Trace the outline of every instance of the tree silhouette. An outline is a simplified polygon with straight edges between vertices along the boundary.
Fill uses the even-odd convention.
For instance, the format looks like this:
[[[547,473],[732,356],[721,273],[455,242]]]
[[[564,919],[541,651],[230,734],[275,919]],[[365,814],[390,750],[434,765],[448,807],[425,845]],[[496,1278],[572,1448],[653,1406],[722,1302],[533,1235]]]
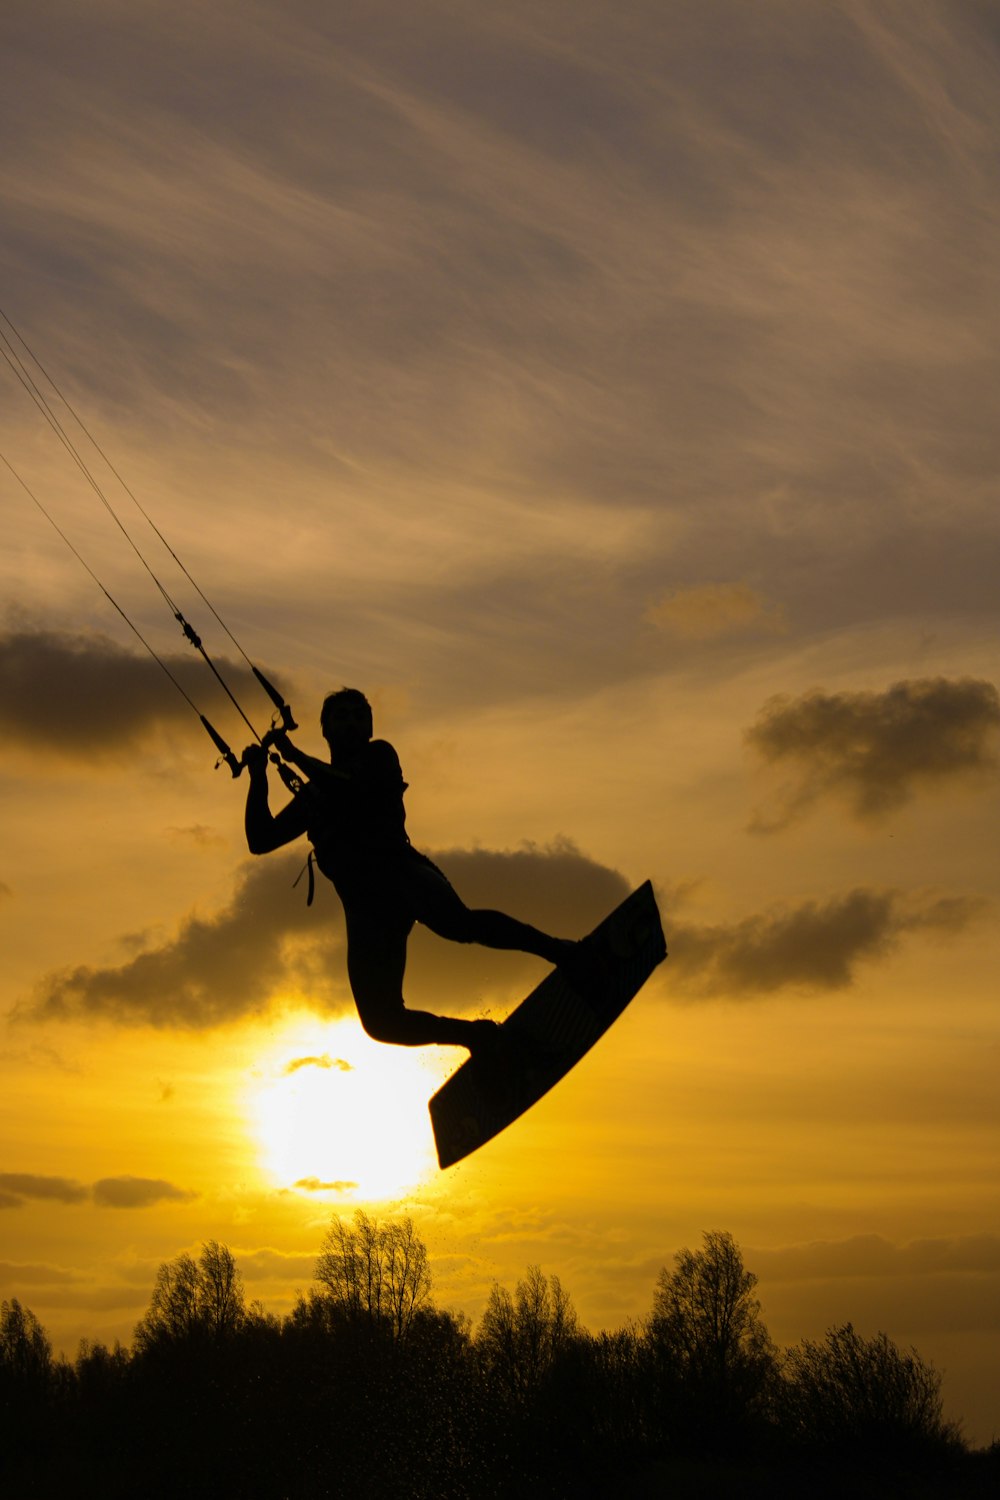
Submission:
[[[20,1450],[29,1452],[45,1442],[51,1419],[50,1408],[57,1386],[57,1368],[53,1363],[50,1341],[35,1315],[16,1298],[0,1303],[0,1462]],[[0,1470],[0,1493],[6,1491]]]
[[[650,1362],[644,1332],[634,1325],[614,1331],[602,1331],[594,1335],[581,1331],[558,1351],[539,1394],[526,1407],[526,1413],[540,1415],[544,1443],[561,1454],[564,1480],[573,1471],[580,1477],[573,1493],[627,1493],[627,1475],[654,1457],[654,1431],[649,1419]],[[599,1486],[597,1476],[605,1475]]]
[[[160,1342],[182,1340],[198,1329],[198,1275],[196,1262],[185,1252],[173,1261],[161,1263],[158,1269],[149,1307],[146,1313],[134,1330],[135,1345],[140,1352]]]
[[[666,1406],[663,1416],[667,1433],[679,1444],[725,1451],[740,1447],[766,1411],[777,1377],[777,1358],[754,1295],[758,1277],[745,1269],[739,1247],[729,1233],[707,1232],[701,1251],[682,1250],[676,1255],[674,1271],[662,1270],[658,1279],[648,1331],[658,1383]]]
[[[429,1301],[431,1282],[426,1245],[419,1239],[409,1216],[397,1221],[380,1222],[358,1209],[351,1228],[336,1214],[324,1239],[314,1276],[325,1287],[325,1296],[347,1319],[387,1325],[397,1341],[407,1337],[417,1311]]]
[[[204,1243],[198,1262],[185,1253],[159,1267],[149,1309],[135,1329],[134,1337],[137,1350],[142,1352],[164,1342],[173,1343],[199,1338],[219,1341],[234,1333],[242,1326],[247,1314],[242,1279],[230,1250],[213,1240]]]
[[[806,1340],[786,1354],[784,1404],[787,1429],[800,1443],[830,1451],[894,1459],[953,1448],[958,1439],[958,1429],[942,1419],[941,1376],[912,1349],[904,1354],[883,1331],[867,1341],[849,1323],[829,1330],[823,1342]]]
[[[497,1283],[493,1285],[476,1340],[476,1348],[490,1382],[509,1398],[522,1401],[537,1390],[558,1359],[578,1335],[578,1320],[571,1301],[555,1275],[548,1279],[537,1266],[530,1266],[524,1280],[519,1280],[513,1295]]]
[[[203,1247],[199,1263],[199,1277],[198,1294],[201,1315],[213,1337],[217,1339],[224,1338],[242,1327],[247,1315],[243,1282],[232,1251],[211,1239]]]
[[[23,1307],[17,1298],[0,1303],[0,1367],[6,1379],[20,1386],[40,1386],[45,1384],[52,1372],[52,1353],[51,1344],[40,1323],[31,1310]]]
[[[334,1218],[317,1263],[317,1288],[282,1320],[247,1304],[233,1253],[215,1240],[161,1265],[132,1349],[83,1344],[75,1364],[54,1360],[42,1324],[15,1299],[0,1306],[0,1496],[100,1495],[102,1500],[171,1500],[191,1494],[238,1500],[322,1500],[335,1495],[362,1495],[384,1500],[506,1500],[525,1495],[784,1493],[918,1494],[928,1500],[979,1500],[994,1494],[1000,1448],[972,1456],[941,1414],[940,1377],[913,1351],[902,1353],[884,1333],[866,1341],[848,1324],[788,1352],[780,1372],[755,1296],[756,1284],[730,1234],[708,1234],[700,1251],[683,1250],[659,1277],[648,1322],[593,1336],[582,1329],[559,1279],[531,1266],[512,1292],[495,1284],[474,1339],[465,1318],[432,1306],[426,1250],[409,1220],[380,1222],[359,1212],[350,1225]]]

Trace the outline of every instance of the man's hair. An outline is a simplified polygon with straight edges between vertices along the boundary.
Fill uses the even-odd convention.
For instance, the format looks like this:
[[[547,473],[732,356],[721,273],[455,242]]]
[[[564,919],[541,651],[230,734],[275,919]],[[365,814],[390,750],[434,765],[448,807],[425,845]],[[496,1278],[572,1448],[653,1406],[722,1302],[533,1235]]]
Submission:
[[[352,706],[364,710],[367,718],[369,739],[373,732],[373,722],[371,706],[363,693],[359,690],[352,688],[345,687],[329,694],[324,700],[321,708],[320,723],[325,737],[325,726],[329,710],[336,705]]]

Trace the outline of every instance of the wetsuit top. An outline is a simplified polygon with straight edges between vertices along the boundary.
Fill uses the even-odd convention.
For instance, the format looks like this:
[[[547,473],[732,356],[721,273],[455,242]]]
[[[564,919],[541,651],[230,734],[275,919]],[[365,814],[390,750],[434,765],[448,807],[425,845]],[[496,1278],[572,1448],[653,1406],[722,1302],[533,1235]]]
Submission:
[[[385,865],[411,849],[406,831],[403,795],[407,787],[396,752],[389,742],[374,739],[366,744],[350,774],[335,773],[310,779],[306,796],[308,833],[320,869],[334,884],[343,897],[370,888],[379,872],[385,873]]]

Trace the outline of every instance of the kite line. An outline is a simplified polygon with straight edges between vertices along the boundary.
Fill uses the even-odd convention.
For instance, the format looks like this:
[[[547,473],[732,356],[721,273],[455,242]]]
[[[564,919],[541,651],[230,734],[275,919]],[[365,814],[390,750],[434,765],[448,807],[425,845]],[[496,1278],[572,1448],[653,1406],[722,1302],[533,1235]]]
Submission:
[[[267,748],[274,733],[289,732],[297,728],[291,710],[281,694],[252,661],[170,543],[119,472],[72,404],[2,308],[0,308],[0,353],[22,387],[125,538],[190,643],[201,656],[258,743]],[[281,722],[261,736],[210,656],[199,635],[160,579],[60,420],[35,372],[57,397],[239,653],[277,710]],[[0,460],[71,551],[199,719],[235,778],[244,766],[194,702],[190,695],[50,512],[2,452]]]

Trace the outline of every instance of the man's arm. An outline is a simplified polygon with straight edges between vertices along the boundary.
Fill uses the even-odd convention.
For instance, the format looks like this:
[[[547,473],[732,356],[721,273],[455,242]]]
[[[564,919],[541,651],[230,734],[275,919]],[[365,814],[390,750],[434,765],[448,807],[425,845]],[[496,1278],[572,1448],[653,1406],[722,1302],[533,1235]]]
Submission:
[[[326,761],[321,760],[298,749],[284,733],[274,736],[272,742],[283,760],[300,770],[307,778],[321,782],[332,778],[347,779],[344,772],[337,770]]]
[[[245,814],[245,829],[248,847],[252,854],[265,854],[291,842],[306,831],[306,811],[302,803],[294,799],[275,815],[271,813],[269,805],[267,773],[268,756],[260,746],[251,746],[243,756],[248,769],[249,783]]]

